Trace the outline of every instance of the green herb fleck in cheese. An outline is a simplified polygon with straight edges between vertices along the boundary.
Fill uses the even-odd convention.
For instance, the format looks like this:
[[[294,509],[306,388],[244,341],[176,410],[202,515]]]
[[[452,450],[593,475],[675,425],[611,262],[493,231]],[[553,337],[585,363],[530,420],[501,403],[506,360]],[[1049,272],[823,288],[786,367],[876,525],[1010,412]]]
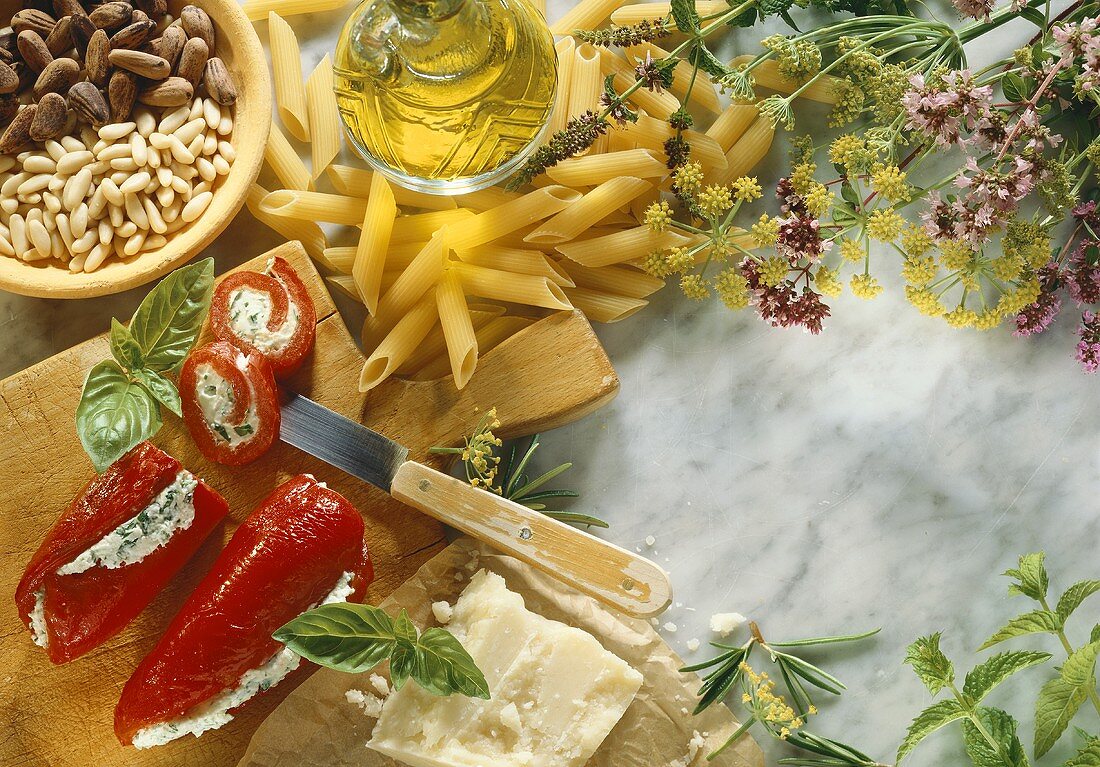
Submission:
[[[254,406],[248,406],[243,423],[234,425],[225,422],[232,411],[236,401],[232,387],[226,379],[217,373],[211,365],[201,364],[195,369],[198,380],[197,399],[205,420],[215,434],[232,447],[248,440],[256,431],[259,425],[259,417]],[[239,355],[235,365],[243,372],[247,365],[247,360],[243,355]]]

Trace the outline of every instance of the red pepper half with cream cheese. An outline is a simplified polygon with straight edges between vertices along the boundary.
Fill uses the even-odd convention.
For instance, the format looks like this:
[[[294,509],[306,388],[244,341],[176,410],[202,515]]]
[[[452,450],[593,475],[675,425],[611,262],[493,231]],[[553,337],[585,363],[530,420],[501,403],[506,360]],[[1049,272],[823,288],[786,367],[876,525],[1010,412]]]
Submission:
[[[141,612],[194,553],[229,510],[224,498],[181,467],[179,461],[144,441],[91,481],[56,522],[28,564],[14,596],[22,620],[53,663],[63,663],[83,655],[113,636]]]
[[[278,628],[304,612],[326,602],[361,601],[374,574],[364,539],[364,519],[349,501],[308,475],[300,475],[279,486],[240,526],[212,568],[176,616],[155,648],[145,657],[126,684],[115,712],[115,733],[122,744],[145,748],[222,726],[233,718],[230,712],[283,679],[300,665],[302,659],[271,637]]]
[[[279,394],[270,366],[260,352],[241,350],[227,342],[217,341],[195,350],[185,360],[178,380],[183,416],[192,437],[204,456],[213,461],[228,465],[243,465],[254,461],[266,452],[278,437],[280,426]]]
[[[262,354],[268,361],[276,378],[281,379],[293,374],[300,366],[313,347],[315,336],[316,312],[306,287],[289,263],[282,258],[273,257],[265,272],[241,271],[226,276],[214,291],[211,307],[211,326],[216,339],[234,344],[243,350]]]

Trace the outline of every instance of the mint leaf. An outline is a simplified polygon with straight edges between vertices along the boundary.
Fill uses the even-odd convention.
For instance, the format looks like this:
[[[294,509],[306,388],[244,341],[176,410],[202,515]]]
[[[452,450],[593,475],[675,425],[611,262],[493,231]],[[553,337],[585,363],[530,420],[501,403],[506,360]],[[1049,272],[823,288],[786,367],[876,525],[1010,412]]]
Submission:
[[[1078,686],[1087,686],[1095,683],[1095,668],[1098,654],[1100,654],[1100,642],[1092,642],[1071,653],[1061,668],[1061,677],[1065,682]]]
[[[977,650],[983,650],[1008,639],[1036,633],[1056,633],[1062,629],[1063,625],[1062,620],[1057,613],[1047,610],[1036,610],[1014,618],[981,645]]]
[[[933,695],[953,683],[955,678],[953,665],[939,648],[941,633],[937,633],[919,638],[908,647],[904,663],[912,666],[915,672]]]
[[[177,416],[182,416],[180,396],[174,384],[162,375],[150,369],[141,368],[131,371],[134,377],[156,400],[165,406]]]
[[[1093,628],[1090,633],[1090,642],[1094,643],[1100,641],[1100,624],[1096,624]]]
[[[1066,621],[1085,599],[1100,590],[1100,580],[1084,580],[1071,585],[1061,596],[1055,610],[1062,620]]]
[[[720,79],[729,74],[729,68],[710,51],[700,39],[692,48],[688,57],[688,61],[713,78]]]
[[[1047,595],[1049,580],[1044,562],[1045,558],[1045,552],[1036,552],[1023,555],[1019,558],[1018,568],[1008,570],[1003,574],[1012,578],[1017,581],[1008,587],[1009,595],[1023,595],[1037,601],[1044,599]]]
[[[1064,731],[1087,697],[1087,693],[1084,688],[1068,683],[1063,679],[1058,678],[1049,681],[1042,687],[1036,706],[1034,745],[1035,757],[1039,758],[1052,748]]]
[[[671,12],[674,20],[679,31],[689,34],[694,34],[700,32],[700,19],[695,6],[695,0],[671,0]]]
[[[899,764],[925,737],[952,722],[966,717],[967,713],[956,700],[952,699],[938,702],[927,708],[918,715],[909,726],[906,736],[898,750],[896,760]]]
[[[381,609],[373,606],[349,603],[330,603],[306,612],[279,628],[272,636],[296,653],[318,664],[341,671],[352,673],[369,671],[391,655],[396,639],[393,619]]]
[[[139,305],[130,322],[129,331],[143,353],[146,367],[158,372],[171,372],[181,365],[197,339],[210,305],[213,288],[214,266],[212,257],[173,271],[154,288]]]
[[[144,367],[143,353],[140,347],[127,328],[116,319],[112,317],[109,338],[111,351],[114,358],[124,370],[133,371]]]
[[[1050,653],[1030,651],[1011,651],[994,655],[974,668],[967,674],[964,682],[963,691],[974,703],[979,703],[997,686],[1013,674],[1025,669],[1045,662],[1051,657]]]
[[[1017,733],[1018,723],[1013,717],[999,709],[987,707],[979,707],[975,713],[982,725],[999,747],[994,747],[971,720],[963,722],[964,746],[975,767],[1026,767],[1028,761]]]
[[[1100,767],[1100,738],[1089,738],[1073,757],[1066,762],[1062,767]]]
[[[79,439],[97,471],[101,472],[142,441],[153,436],[162,425],[159,408],[151,395],[139,385],[131,381],[124,370],[113,360],[105,360],[94,366],[87,375],[76,413],[76,425]]]
[[[432,694],[444,696],[456,691],[468,697],[490,699],[490,693],[486,679],[471,657],[453,635],[441,628],[430,628],[423,632],[417,643],[416,662],[412,669],[412,676],[419,685]]]

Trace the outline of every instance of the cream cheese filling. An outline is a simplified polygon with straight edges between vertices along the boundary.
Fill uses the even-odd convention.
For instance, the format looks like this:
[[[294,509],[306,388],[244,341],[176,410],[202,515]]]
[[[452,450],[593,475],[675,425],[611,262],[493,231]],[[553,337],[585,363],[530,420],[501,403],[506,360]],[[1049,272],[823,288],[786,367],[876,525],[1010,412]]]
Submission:
[[[243,422],[239,424],[229,424],[225,422],[234,407],[236,401],[231,384],[209,364],[201,364],[196,367],[197,385],[197,399],[205,421],[218,436],[232,447],[249,440],[259,429],[259,416],[253,404],[247,408]],[[235,364],[243,373],[247,367],[247,358],[239,354]]]

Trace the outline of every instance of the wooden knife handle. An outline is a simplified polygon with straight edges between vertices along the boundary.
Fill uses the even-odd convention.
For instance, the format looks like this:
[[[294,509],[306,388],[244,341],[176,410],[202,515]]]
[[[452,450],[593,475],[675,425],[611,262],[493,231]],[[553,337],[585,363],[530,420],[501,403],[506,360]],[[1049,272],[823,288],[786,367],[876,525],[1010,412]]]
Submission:
[[[666,573],[653,562],[540,513],[413,461],[407,461],[398,468],[392,482],[391,493],[394,498],[535,567],[606,604],[632,615],[647,617],[661,613],[672,601],[671,585]]]

